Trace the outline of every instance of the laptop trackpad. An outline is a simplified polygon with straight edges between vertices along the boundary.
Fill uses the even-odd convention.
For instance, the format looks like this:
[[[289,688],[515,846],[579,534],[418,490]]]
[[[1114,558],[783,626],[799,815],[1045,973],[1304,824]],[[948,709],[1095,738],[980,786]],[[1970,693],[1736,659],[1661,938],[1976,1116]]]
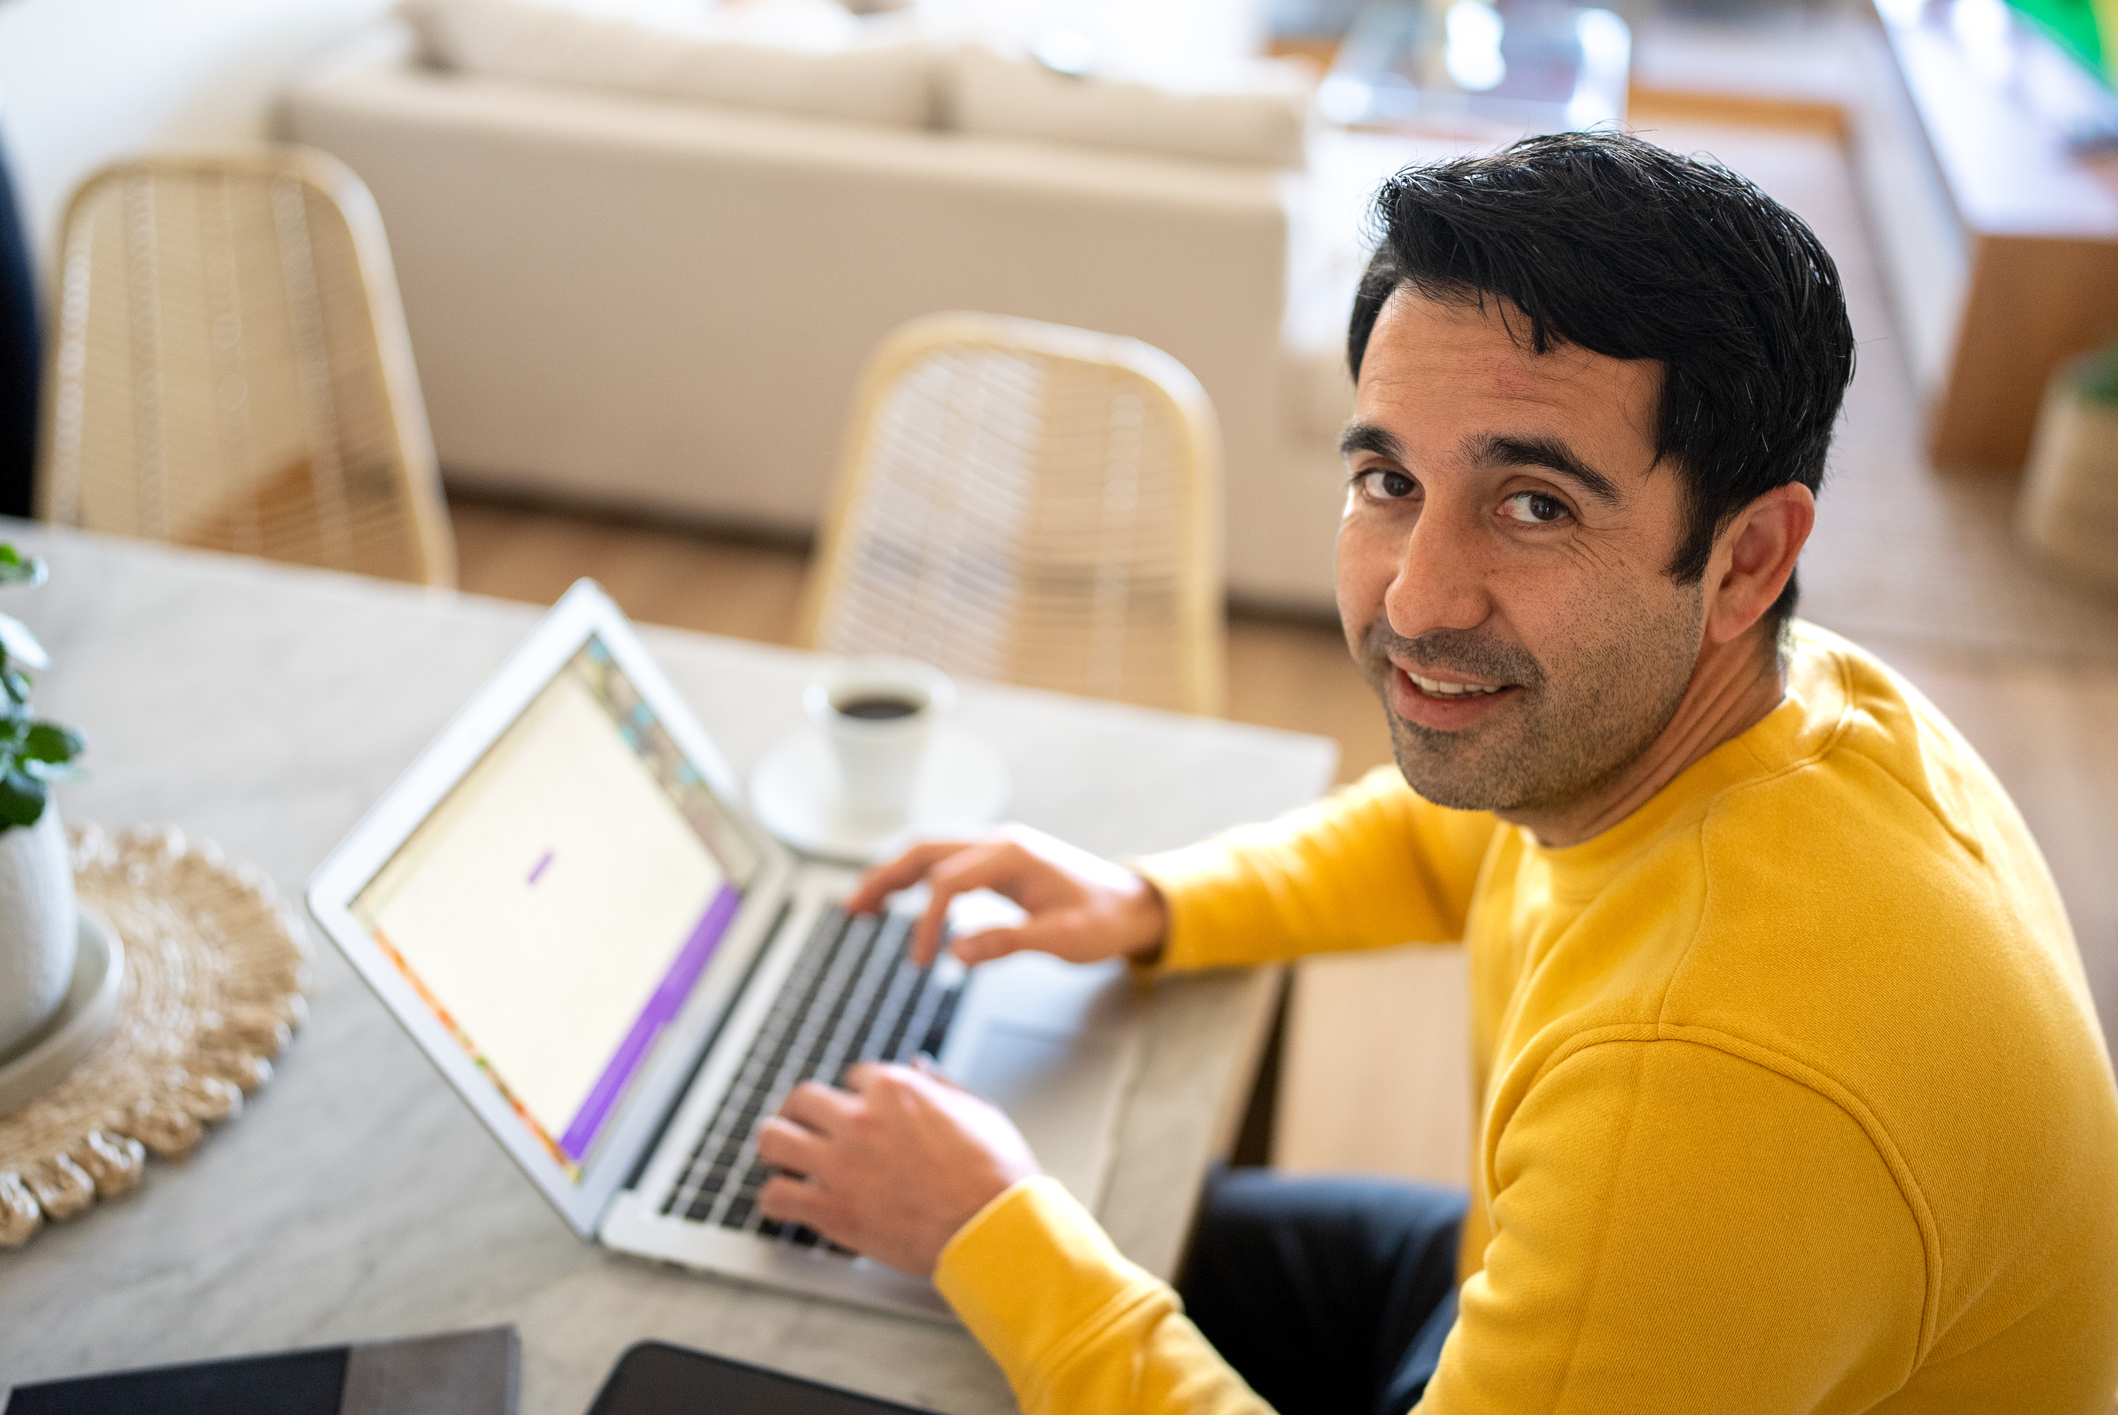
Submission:
[[[1056,1034],[1010,1020],[994,1019],[976,1037],[961,1078],[967,1088],[999,1105],[1024,1133],[1044,1172],[1058,1179],[1092,1212],[1098,1207],[1108,1172],[1124,1095],[1130,1085],[1135,1047],[1130,1038]]]

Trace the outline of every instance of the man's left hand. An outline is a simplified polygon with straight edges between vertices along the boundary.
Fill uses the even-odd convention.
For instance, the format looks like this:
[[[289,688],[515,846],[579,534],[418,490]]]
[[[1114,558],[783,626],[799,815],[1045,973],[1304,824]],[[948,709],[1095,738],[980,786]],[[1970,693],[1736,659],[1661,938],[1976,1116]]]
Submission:
[[[759,1206],[768,1218],[810,1226],[830,1240],[910,1273],[931,1276],[943,1248],[961,1227],[1015,1182],[1041,1172],[1025,1140],[1001,1111],[929,1068],[865,1063],[850,1070],[847,1091],[807,1082],[790,1093],[779,1114],[759,1126],[758,1155],[783,1170],[760,1190]]]

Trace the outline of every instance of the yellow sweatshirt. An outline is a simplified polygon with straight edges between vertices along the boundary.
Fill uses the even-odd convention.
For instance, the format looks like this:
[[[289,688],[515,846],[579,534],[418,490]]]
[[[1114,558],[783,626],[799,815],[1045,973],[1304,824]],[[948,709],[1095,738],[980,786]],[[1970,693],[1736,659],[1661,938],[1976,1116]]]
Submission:
[[[1172,909],[1167,966],[1190,969],[1421,939],[1467,940],[1479,1119],[1459,1311],[1421,1415],[1548,1412],[2074,1412],[2108,1415],[2118,1379],[2118,1095],[2068,923],[2045,866],[2013,805],[1969,746],[1916,692],[1854,646],[1804,626],[1790,655],[1787,698],[1765,720],[1696,763],[1632,816],[1586,844],[1549,850],[1490,816],[1429,806],[1385,770],[1311,809],[1146,863]],[[1019,1183],[969,1222],[942,1254],[936,1283],[1005,1371],[1027,1412],[1262,1411],[1261,1403],[1190,1325],[1171,1289],[1128,1263],[1056,1182]]]

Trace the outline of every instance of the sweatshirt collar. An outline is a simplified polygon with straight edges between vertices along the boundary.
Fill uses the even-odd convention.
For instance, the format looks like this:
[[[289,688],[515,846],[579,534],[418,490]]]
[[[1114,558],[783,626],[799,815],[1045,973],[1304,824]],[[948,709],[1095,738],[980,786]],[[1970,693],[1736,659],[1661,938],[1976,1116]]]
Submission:
[[[1631,814],[1594,837],[1569,847],[1539,846],[1526,830],[1520,832],[1529,851],[1546,865],[1554,894],[1575,897],[1592,896],[1653,842],[1675,829],[1695,826],[1720,796],[1773,774],[1820,751],[1846,708],[1842,640],[1799,623],[1787,658],[1785,694],[1779,704],[1761,720],[1692,763]]]

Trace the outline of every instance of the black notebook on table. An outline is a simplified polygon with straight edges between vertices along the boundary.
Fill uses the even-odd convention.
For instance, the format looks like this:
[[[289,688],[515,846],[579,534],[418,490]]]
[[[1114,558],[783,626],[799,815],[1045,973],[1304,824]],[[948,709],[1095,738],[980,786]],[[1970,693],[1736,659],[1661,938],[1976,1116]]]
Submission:
[[[628,1348],[600,1391],[588,1415],[932,1415],[925,1411],[726,1358],[657,1341],[645,1341]]]
[[[513,1327],[504,1327],[151,1368],[17,1386],[7,1398],[3,1415],[331,1415],[515,1415],[520,1343]]]

